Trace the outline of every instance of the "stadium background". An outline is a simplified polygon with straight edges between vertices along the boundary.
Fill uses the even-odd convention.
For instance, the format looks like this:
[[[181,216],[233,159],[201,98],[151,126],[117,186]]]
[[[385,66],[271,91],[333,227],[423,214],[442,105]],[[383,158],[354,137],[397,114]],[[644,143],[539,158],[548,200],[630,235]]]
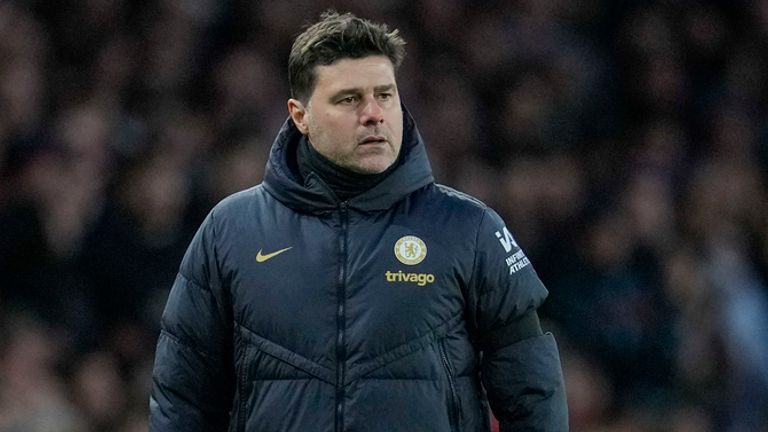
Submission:
[[[386,22],[399,29],[410,44],[399,78],[402,97],[425,135],[437,180],[482,198],[502,214],[552,293],[542,313],[545,329],[555,332],[561,345],[573,431],[768,431],[768,1],[632,1],[628,0],[416,1],[76,0],[5,0],[0,7],[0,431],[146,431],[147,397],[158,319],[183,250],[206,212],[223,196],[259,182],[271,140],[285,117],[287,51],[298,28],[329,7]]]

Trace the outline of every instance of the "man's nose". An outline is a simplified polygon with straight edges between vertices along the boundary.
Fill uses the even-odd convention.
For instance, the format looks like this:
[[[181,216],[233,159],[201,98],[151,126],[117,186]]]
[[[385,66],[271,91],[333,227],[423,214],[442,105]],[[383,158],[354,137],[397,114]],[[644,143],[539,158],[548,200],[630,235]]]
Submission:
[[[382,108],[374,97],[367,97],[362,108],[360,118],[361,123],[365,125],[372,124],[378,124],[383,122],[384,118],[384,112]]]

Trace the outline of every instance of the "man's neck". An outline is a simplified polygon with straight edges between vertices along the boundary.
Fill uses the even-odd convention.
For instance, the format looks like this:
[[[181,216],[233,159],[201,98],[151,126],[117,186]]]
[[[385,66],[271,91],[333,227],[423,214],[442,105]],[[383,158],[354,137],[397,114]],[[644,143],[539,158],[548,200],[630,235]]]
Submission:
[[[336,164],[315,150],[306,137],[302,137],[298,147],[297,153],[298,169],[304,181],[310,172],[315,172],[333,191],[339,200],[345,201],[358,195],[372,188],[390,174],[399,165],[397,161],[380,174],[361,174],[340,166]]]

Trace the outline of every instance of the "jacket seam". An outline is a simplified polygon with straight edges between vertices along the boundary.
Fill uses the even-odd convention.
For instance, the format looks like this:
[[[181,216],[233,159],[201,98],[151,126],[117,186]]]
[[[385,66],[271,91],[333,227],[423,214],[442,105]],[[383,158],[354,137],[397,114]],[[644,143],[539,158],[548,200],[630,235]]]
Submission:
[[[208,288],[205,287],[194,279],[184,274],[184,272],[180,270],[178,274],[181,278],[182,278],[192,286],[199,290],[212,295],[212,291]]]
[[[210,212],[211,240],[210,245],[203,245],[206,249],[210,249],[213,254],[213,259],[217,267],[215,270],[220,273],[218,267],[219,261],[218,256],[218,252],[216,248],[216,228],[214,220],[214,211]],[[188,281],[195,285],[199,289],[211,293],[213,292],[208,285],[200,282],[195,278],[186,274],[183,268],[178,270],[178,274]]]
[[[477,226],[474,243],[474,250],[473,257],[472,270],[469,281],[469,287],[474,286],[476,274],[477,274],[478,250],[479,238],[482,224],[487,214],[487,209],[484,208],[479,222]]]
[[[218,266],[219,264],[218,253],[216,245],[217,244],[216,239],[216,230],[215,215],[214,211],[211,211],[211,245],[210,247],[212,251],[213,255],[213,260],[216,266],[215,270],[218,273],[220,273]]]
[[[180,268],[177,274],[199,290],[211,295],[213,308],[220,323],[226,323],[226,317],[222,316],[221,310],[223,305],[221,304],[222,300],[217,297],[210,285],[202,283],[195,278],[187,274],[183,268]],[[215,272],[220,275],[218,252],[216,246],[216,224],[214,220],[215,216],[215,209],[209,213],[209,222],[211,234],[210,244],[203,244],[204,250],[211,251],[215,268],[209,268],[209,279],[210,273]]]
[[[210,247],[213,255],[214,268],[209,270],[209,272],[214,271],[216,272],[220,285],[223,285],[221,278],[222,273],[220,267],[220,263],[216,239],[217,235],[216,231],[215,214],[215,210],[212,210],[210,215],[211,231],[211,243]],[[218,316],[221,323],[226,323],[228,317],[222,315],[222,311],[225,307],[224,303],[224,298],[217,297],[209,285],[208,289],[212,295],[216,313]],[[221,286],[221,293],[220,297],[225,297],[223,286]]]
[[[358,380],[365,381],[398,381],[411,382],[416,381],[433,382],[436,380],[433,378],[414,378],[410,377],[406,378],[388,377],[362,377]]]
[[[447,320],[423,334],[393,348],[366,361],[365,367],[358,367],[348,371],[347,379],[344,384],[346,386],[359,379],[367,379],[366,377],[373,372],[410,355],[422,349],[440,338],[444,337],[454,328],[460,325],[463,321],[461,316]],[[385,361],[380,360],[387,357]],[[351,375],[354,379],[349,378]]]
[[[280,362],[303,372],[316,379],[332,384],[333,382],[329,376],[322,376],[321,370],[331,374],[332,370],[298,353],[260,335],[242,324],[235,321],[234,323],[241,333],[245,343],[255,348],[260,352],[275,359]],[[280,352],[296,358],[294,359],[288,358]],[[307,363],[303,366],[301,363]],[[295,359],[301,360],[297,362]]]
[[[208,353],[192,347],[191,344],[187,343],[180,338],[164,328],[160,330],[160,337],[164,336],[166,338],[171,342],[176,345],[180,346],[182,348],[195,353],[203,357],[208,360],[213,360],[214,356]]]

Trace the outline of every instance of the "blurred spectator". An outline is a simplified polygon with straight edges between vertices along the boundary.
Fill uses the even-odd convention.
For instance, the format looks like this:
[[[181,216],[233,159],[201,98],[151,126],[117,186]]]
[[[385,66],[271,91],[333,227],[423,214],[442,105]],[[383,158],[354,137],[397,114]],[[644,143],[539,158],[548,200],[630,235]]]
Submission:
[[[88,431],[86,420],[80,416],[75,405],[68,399],[68,391],[56,370],[64,348],[61,344],[62,340],[46,326],[24,315],[5,316],[4,328],[7,332],[2,343],[2,357],[0,361],[0,380],[3,384],[0,388],[0,431],[20,431],[39,432],[58,431],[67,432]]]
[[[586,431],[594,431],[607,428],[614,397],[614,390],[611,386],[611,381],[597,363],[577,354],[571,353],[563,361],[564,365],[571,431],[575,432]]]
[[[95,325],[93,330],[102,348],[120,349],[119,354],[132,358],[145,353],[152,333],[157,329],[163,302],[173,281],[179,261],[193,232],[183,218],[191,201],[190,182],[186,168],[179,165],[179,160],[162,153],[155,153],[140,157],[124,170],[115,184],[114,201],[94,224],[81,253],[81,263],[89,297],[95,307]]]
[[[118,417],[124,414],[127,402],[128,393],[122,391],[122,383],[114,356],[108,353],[100,352],[93,352],[78,360],[72,379],[73,394],[84,415],[97,430],[114,430]]]

